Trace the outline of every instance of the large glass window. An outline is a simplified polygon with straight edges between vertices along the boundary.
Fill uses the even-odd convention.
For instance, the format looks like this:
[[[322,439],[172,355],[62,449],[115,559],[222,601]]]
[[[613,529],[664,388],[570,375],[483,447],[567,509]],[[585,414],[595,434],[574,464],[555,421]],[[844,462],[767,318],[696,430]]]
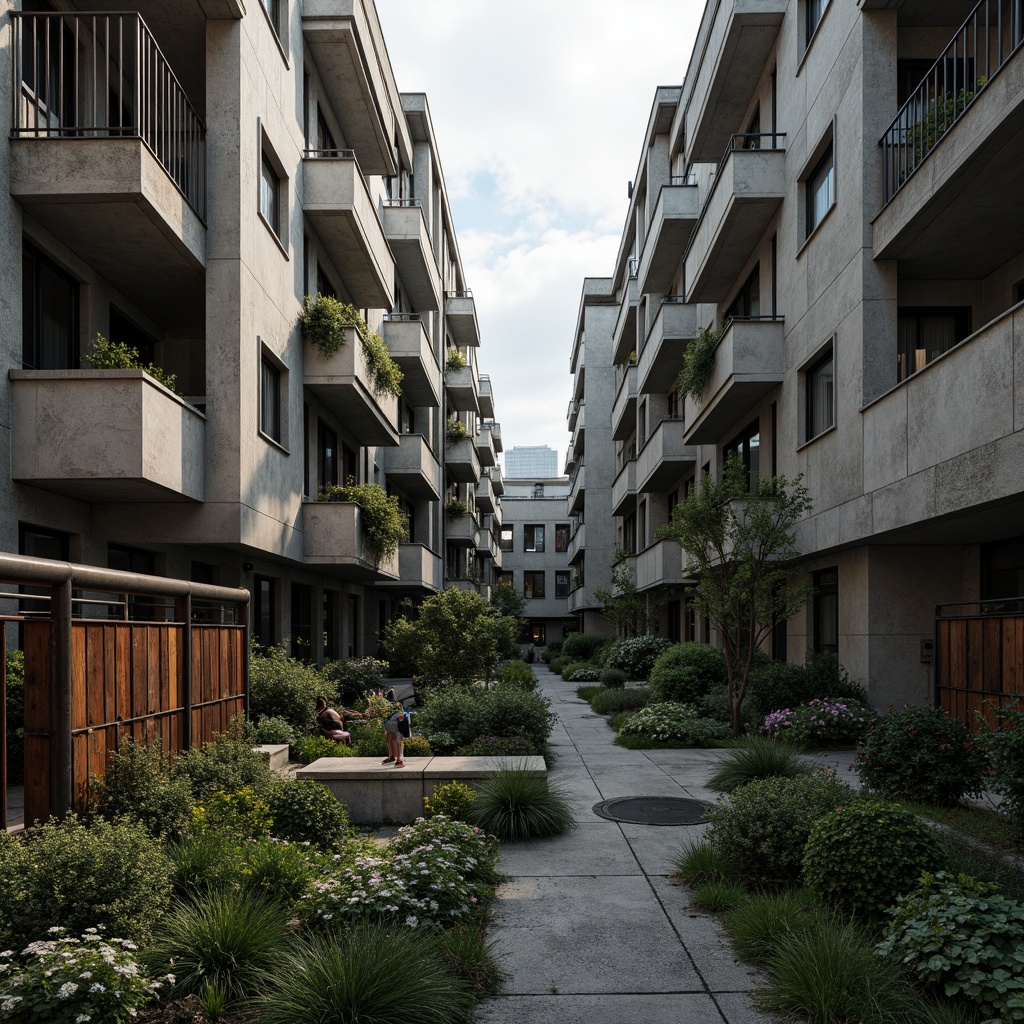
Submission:
[[[758,263],[748,278],[732,303],[726,315],[726,319],[752,319],[760,316],[760,272]]]
[[[807,180],[807,236],[811,234],[835,202],[835,176],[833,147],[829,145],[828,149]]]
[[[281,371],[264,355],[261,361],[260,408],[260,431],[280,444],[282,438],[281,425]]]
[[[503,525],[501,528],[500,541],[499,546],[501,551],[506,552],[512,552],[514,549],[514,540],[513,542],[514,531],[512,525]]]
[[[838,599],[838,569],[834,567],[814,573],[813,580],[815,594],[813,606],[814,626],[814,651],[838,653],[839,618]]]
[[[281,182],[267,155],[263,153],[261,161],[260,210],[264,218],[275,234],[280,238],[281,234]]]
[[[821,20],[830,0],[806,0],[806,38],[809,43]]]
[[[810,440],[834,425],[834,361],[833,352],[829,353],[806,373],[807,401],[807,429],[806,440]]]
[[[568,548],[570,540],[570,529],[569,524],[556,524],[555,529],[555,548],[556,552],[566,552]]]
[[[570,572],[567,570],[564,571],[560,570],[555,572],[555,598],[562,598],[568,597],[570,586]]]
[[[750,493],[757,493],[760,467],[760,450],[759,421],[755,420],[744,432],[723,448],[723,457],[727,459],[730,454],[737,456],[743,465],[745,472],[747,484],[747,488]]]
[[[336,433],[321,420],[318,420],[318,442],[319,490],[339,483],[338,438]]]
[[[77,366],[78,332],[78,284],[55,264],[26,243],[23,248],[22,305],[23,331],[23,347],[22,360],[24,369],[69,369]]]
[[[524,583],[523,596],[527,599],[543,599],[545,596],[545,573],[542,571],[526,571],[524,574]]]
[[[526,525],[524,528],[524,551],[538,553],[545,551],[544,525]]]
[[[259,644],[266,648],[273,647],[276,642],[276,604],[275,583],[273,579],[257,575],[253,579],[253,596],[252,631]]]
[[[897,379],[902,381],[966,338],[970,332],[970,308],[907,308],[898,310],[897,337]]]

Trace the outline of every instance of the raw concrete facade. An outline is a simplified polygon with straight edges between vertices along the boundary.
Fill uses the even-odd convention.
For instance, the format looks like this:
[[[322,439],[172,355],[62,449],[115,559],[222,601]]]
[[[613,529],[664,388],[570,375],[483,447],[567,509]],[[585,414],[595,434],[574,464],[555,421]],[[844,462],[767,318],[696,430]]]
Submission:
[[[0,102],[12,136],[0,159],[9,197],[0,206],[0,236],[6,256],[0,341],[0,549],[245,587],[253,591],[253,632],[264,642],[305,641],[315,657],[374,654],[379,631],[403,601],[438,591],[447,577],[484,578],[500,556],[496,544],[450,542],[445,499],[460,496],[477,524],[487,497],[477,500],[481,464],[494,466],[500,443],[489,379],[478,373],[479,323],[463,273],[426,97],[398,92],[372,0],[191,0],[175,4],[141,0],[110,16],[110,4],[57,2],[58,13],[6,1],[0,26]],[[327,359],[302,340],[298,322],[305,296],[323,292],[351,304],[382,339],[404,374],[402,397],[376,392],[357,331],[349,330],[342,350]],[[320,488],[349,480],[379,484],[399,498],[410,519],[410,538],[394,559],[377,566],[363,549],[359,508],[317,502]],[[85,359],[97,334],[140,348],[144,357],[177,376],[177,395],[141,372],[89,370]],[[474,450],[468,469],[449,467],[444,444],[448,420],[461,422]],[[444,366],[464,364],[448,388]]]
[[[735,451],[752,471],[804,478],[814,509],[799,525],[797,543],[819,596],[770,641],[774,656],[801,662],[807,649],[834,649],[852,676],[864,681],[875,704],[931,699],[934,616],[937,604],[1003,599],[1024,594],[1024,201],[1014,181],[1024,146],[1024,62],[1020,6],[1015,0],[806,2],[802,0],[716,0],[707,4],[682,86],[657,89],[610,288],[620,304],[611,350],[615,389],[610,436],[601,457],[616,464],[608,513],[616,517],[616,546],[633,551],[639,586],[671,586],[677,600],[666,607],[663,633],[706,640],[706,626],[686,610],[683,564],[653,538],[676,502]],[[709,384],[697,399],[674,388],[686,347],[701,328],[722,329]],[[592,416],[584,459],[588,470],[599,454]],[[588,482],[586,562],[595,513]],[[587,374],[594,367],[587,333]]]

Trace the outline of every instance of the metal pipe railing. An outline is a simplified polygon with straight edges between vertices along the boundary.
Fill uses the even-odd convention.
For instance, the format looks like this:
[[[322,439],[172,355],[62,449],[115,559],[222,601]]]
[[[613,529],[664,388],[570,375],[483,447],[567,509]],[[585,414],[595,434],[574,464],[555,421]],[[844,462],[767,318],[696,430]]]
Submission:
[[[887,204],[935,148],[946,133],[960,118],[994,76],[1020,47],[1023,35],[1021,0],[980,0],[902,107],[880,140],[883,164],[883,202]]]

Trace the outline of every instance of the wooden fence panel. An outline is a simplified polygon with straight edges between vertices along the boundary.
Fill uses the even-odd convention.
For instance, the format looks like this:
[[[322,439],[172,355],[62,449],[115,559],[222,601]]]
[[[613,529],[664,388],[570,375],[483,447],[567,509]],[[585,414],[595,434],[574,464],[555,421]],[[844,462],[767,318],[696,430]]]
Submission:
[[[50,807],[50,724],[49,715],[50,645],[51,623],[47,621],[24,622],[23,637],[25,660],[25,777],[24,784],[25,822],[30,825],[35,819],[48,819]]]

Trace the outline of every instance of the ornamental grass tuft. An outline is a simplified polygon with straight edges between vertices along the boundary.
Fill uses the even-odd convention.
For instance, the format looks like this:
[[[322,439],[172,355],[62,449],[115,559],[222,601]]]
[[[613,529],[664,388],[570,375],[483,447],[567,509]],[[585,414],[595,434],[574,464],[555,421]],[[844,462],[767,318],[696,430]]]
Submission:
[[[814,764],[793,747],[785,745],[772,738],[760,737],[748,737],[724,757],[720,766],[708,781],[709,788],[719,792],[730,793],[751,781],[776,777],[791,777],[807,776],[812,772]]]
[[[575,827],[575,819],[564,795],[559,789],[551,787],[545,777],[512,768],[503,768],[481,782],[476,800],[469,810],[470,820],[479,827],[505,841],[514,841],[555,836]]]

